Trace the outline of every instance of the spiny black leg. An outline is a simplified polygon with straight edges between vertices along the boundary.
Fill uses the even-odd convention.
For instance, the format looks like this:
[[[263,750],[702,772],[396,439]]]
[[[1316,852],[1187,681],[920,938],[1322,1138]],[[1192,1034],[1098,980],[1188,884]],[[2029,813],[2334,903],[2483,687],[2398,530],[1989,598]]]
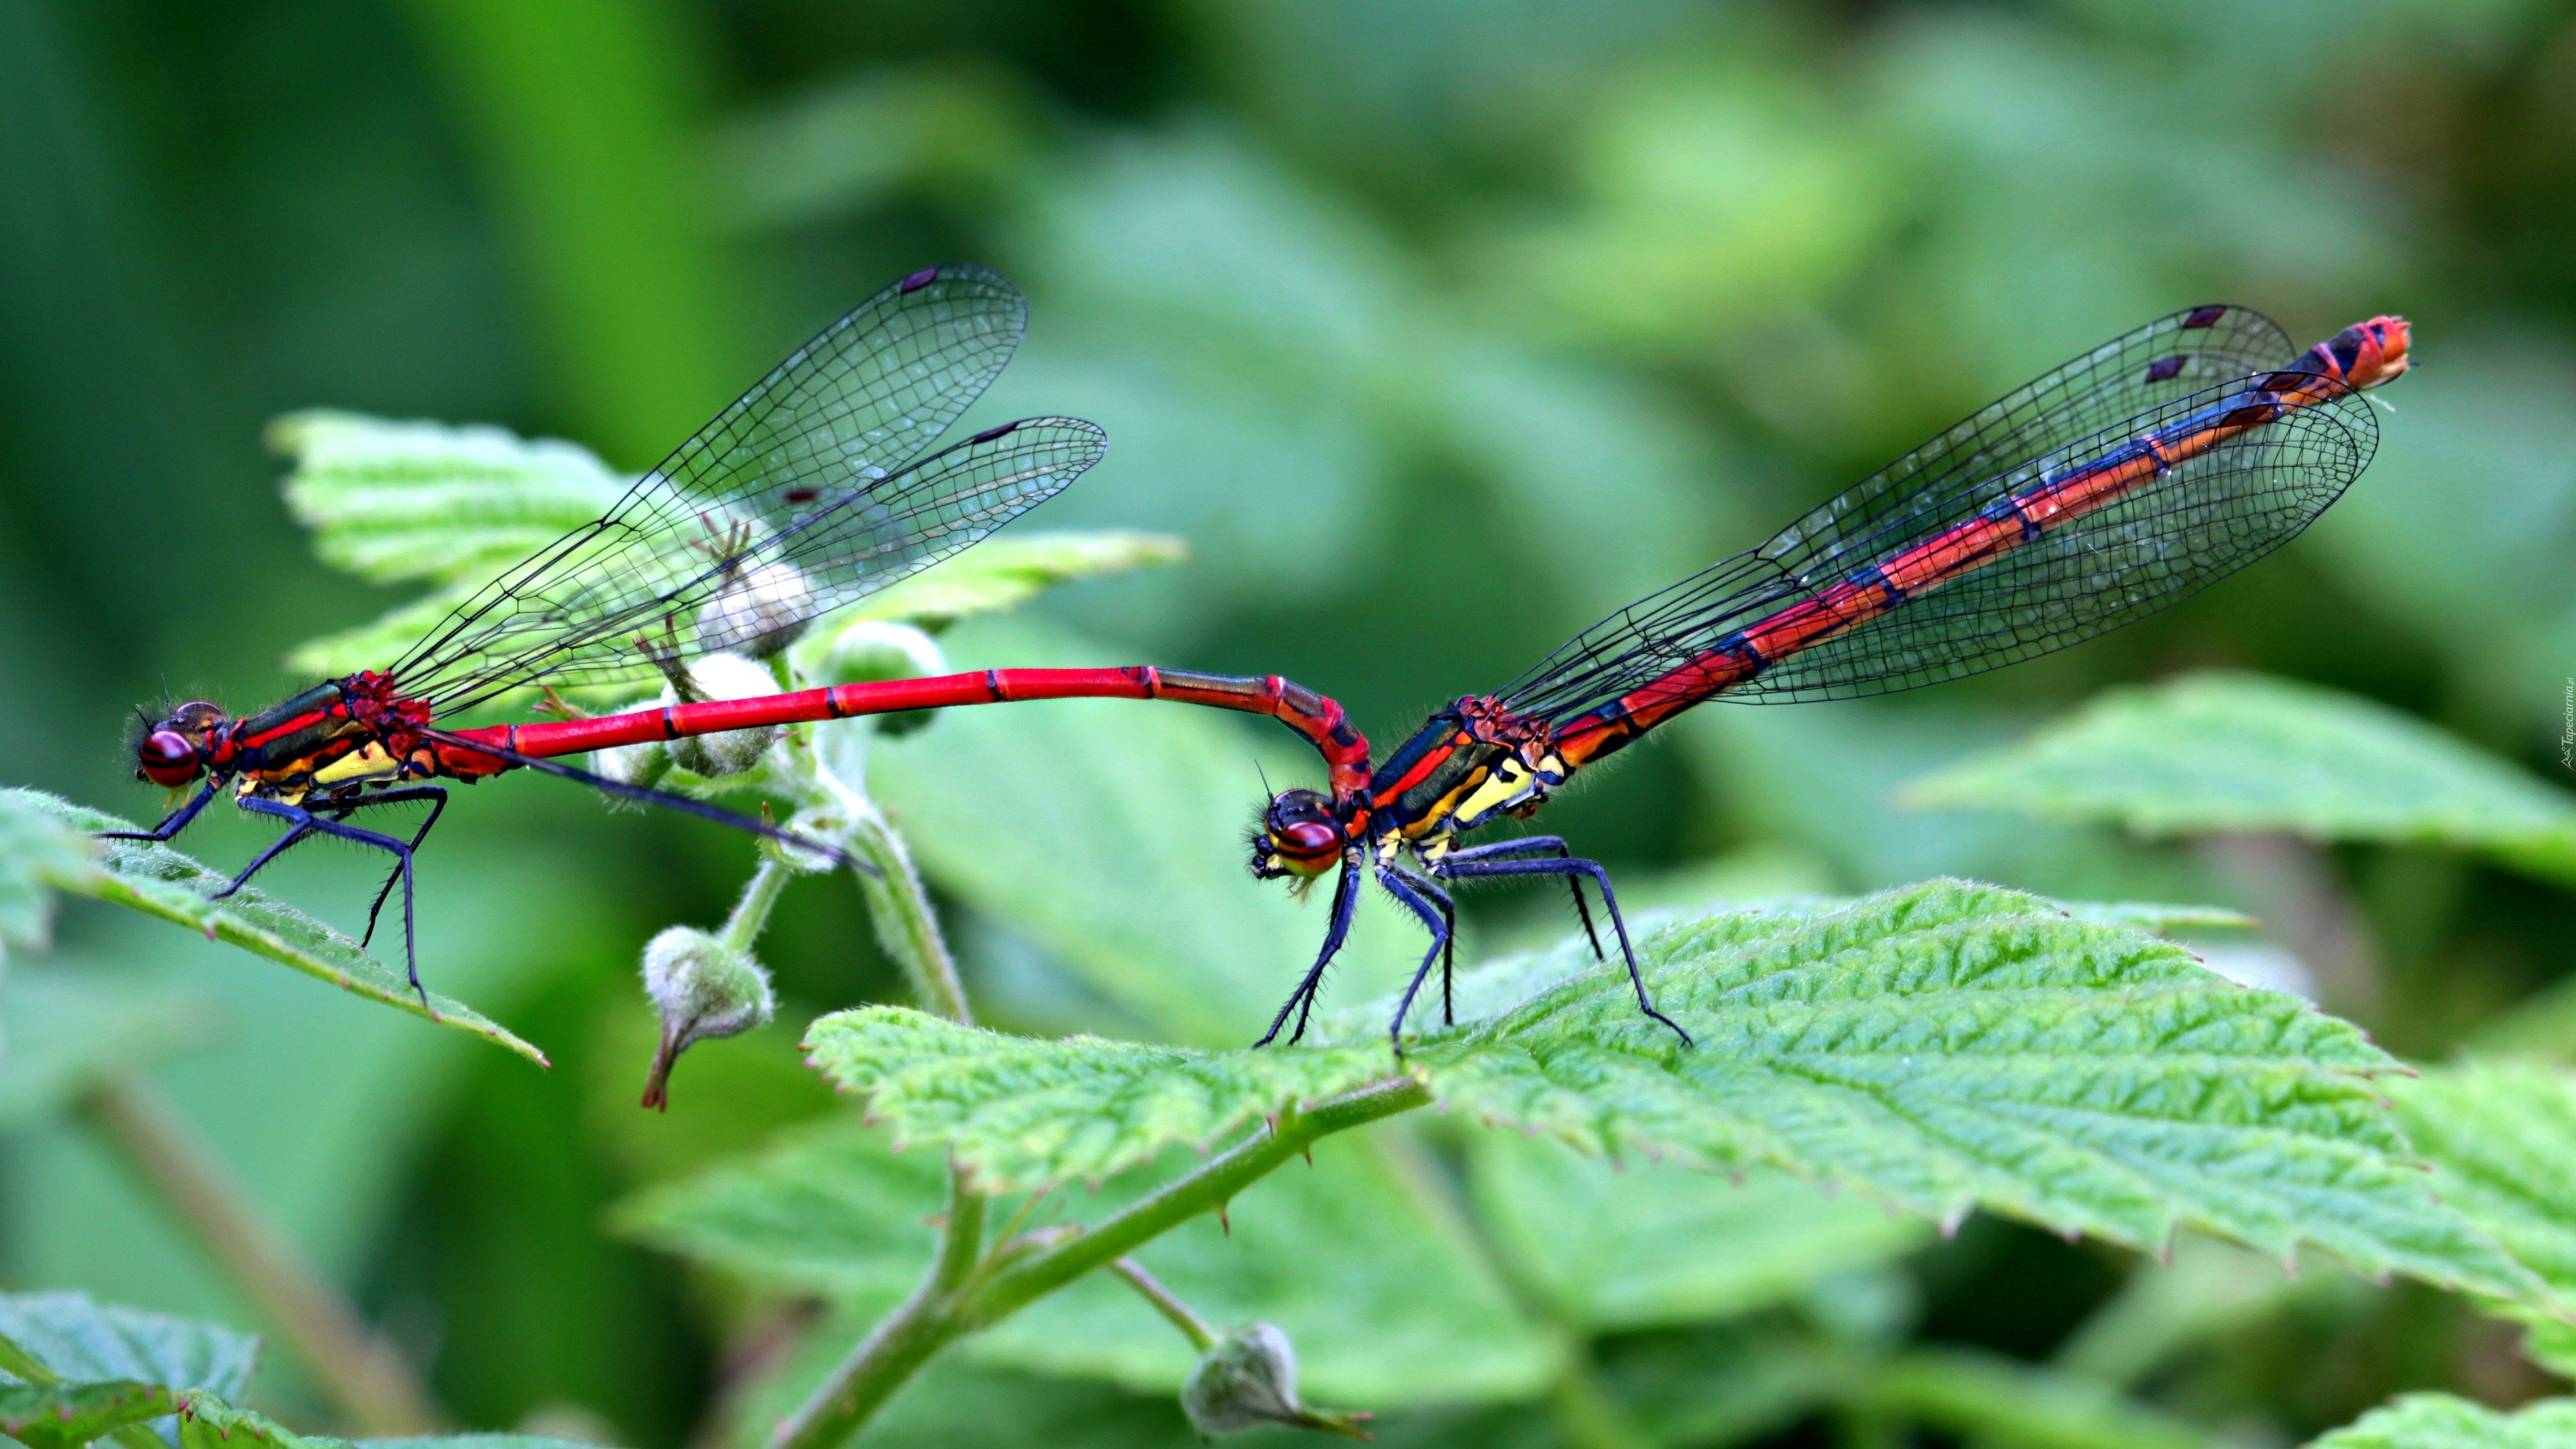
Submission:
[[[1521,860],[1462,860],[1454,854],[1432,864],[1433,873],[1445,879],[1540,875],[1568,875],[1589,878],[1600,890],[1619,942],[1641,1011],[1673,1030],[1686,1046],[1694,1044],[1687,1031],[1657,1010],[1649,996],[1605,871],[1595,862],[1578,858]]]
[[[1451,935],[1439,910],[1404,880],[1402,872],[1387,867],[1377,873],[1378,882],[1421,920],[1435,937],[1422,963],[1409,982],[1390,1028],[1390,1038],[1397,1057],[1402,1057],[1401,1031],[1411,1005],[1434,961],[1442,959]]]
[[[449,792],[440,786],[416,786],[359,797],[325,809],[333,820],[344,820],[357,809],[426,799],[432,802],[431,811],[409,842],[410,848],[416,852],[442,812]],[[388,877],[371,904],[367,925],[360,942],[362,949],[370,943],[383,905],[401,876],[399,865]]]
[[[1454,970],[1455,908],[1453,898],[1426,879],[1391,864],[1383,868],[1401,877],[1406,884],[1429,899],[1439,911],[1442,919],[1442,964],[1444,1025],[1455,1026],[1453,987]]]
[[[405,901],[404,916],[407,978],[425,1010],[433,1010],[417,974],[412,848],[392,836],[320,818],[301,808],[253,796],[240,799],[241,808],[293,821],[310,833],[327,835],[386,850],[397,857]]]
[[[99,832],[96,838],[141,840],[158,843],[167,841],[184,829],[212,798],[225,782],[226,777],[211,777],[192,799],[173,812],[150,832],[113,831]]]
[[[221,890],[213,894],[210,899],[219,900],[228,898],[243,888],[256,873],[291,846],[309,837],[313,833],[309,819],[298,823],[264,850]]]
[[[1465,862],[1501,859],[1534,854],[1550,854],[1561,859],[1573,859],[1570,849],[1561,837],[1542,835],[1514,839],[1450,852],[1446,859]],[[1582,887],[1582,875],[1567,875],[1581,924],[1598,961],[1606,961],[1606,955],[1599,940]]]
[[[1272,1043],[1292,1012],[1311,1004],[1325,970],[1344,942],[1355,911],[1357,896],[1354,881],[1360,867],[1357,858],[1346,854],[1336,883],[1327,935],[1316,962],[1278,1012],[1266,1033],[1254,1045],[1256,1049]],[[1302,1038],[1306,1025],[1306,1016],[1301,1012],[1296,1032],[1291,1037],[1291,1046]]]

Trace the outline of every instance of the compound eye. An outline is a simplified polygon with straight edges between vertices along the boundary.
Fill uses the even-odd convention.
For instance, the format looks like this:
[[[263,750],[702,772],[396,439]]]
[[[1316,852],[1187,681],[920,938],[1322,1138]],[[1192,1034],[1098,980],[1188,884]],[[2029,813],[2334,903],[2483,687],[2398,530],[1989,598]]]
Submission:
[[[1275,831],[1277,846],[1284,853],[1305,856],[1316,856],[1334,851],[1340,843],[1339,832],[1327,824],[1315,821],[1300,821]]]
[[[175,730],[155,730],[143,740],[138,749],[139,773],[155,783],[171,787],[183,785],[196,778],[201,771],[196,750],[188,738]]]

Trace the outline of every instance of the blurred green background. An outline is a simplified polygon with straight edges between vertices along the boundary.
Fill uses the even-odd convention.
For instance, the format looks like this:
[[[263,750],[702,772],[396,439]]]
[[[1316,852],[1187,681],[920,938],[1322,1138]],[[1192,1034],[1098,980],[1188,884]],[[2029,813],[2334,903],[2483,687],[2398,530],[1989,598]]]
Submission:
[[[315,405],[564,435],[641,469],[814,328],[899,273],[954,258],[1000,266],[1033,297],[1030,341],[978,417],[1073,412],[1110,429],[1110,460],[1032,524],[1141,527],[1187,538],[1187,564],[1056,592],[1037,608],[1085,661],[1285,673],[1339,697],[1383,746],[1444,698],[1495,687],[1610,607],[1741,546],[2003,389],[2148,318],[2204,300],[2257,306],[2305,342],[2383,310],[2414,319],[2422,371],[2391,391],[2381,459],[2323,524],[2282,555],[2145,626],[2004,674],[1885,703],[1703,711],[1550,810],[1548,823],[1649,891],[1659,872],[1714,868],[1788,888],[1857,889],[1949,871],[2073,897],[2217,901],[2267,914],[2321,996],[2400,1052],[2429,1057],[2564,971],[2567,907],[2543,888],[2432,853],[2195,853],[1988,817],[1899,812],[1890,788],[2116,683],[2214,664],[2259,668],[2381,698],[2554,776],[2576,608],[2576,11],[2535,0],[1765,5],[1640,0],[824,3],[820,0],[256,0],[228,6],[0,0],[0,728],[8,779],[149,818],[118,743],[133,704],[173,693],[255,707],[296,686],[274,663],[295,642],[373,617],[391,596],[324,570],[282,512],[262,425]],[[580,791],[517,779],[461,798],[424,873],[422,954],[435,981],[550,1049],[550,1074],[134,917],[72,909],[63,962],[181,982],[211,1003],[207,1045],[157,1075],[298,1242],[426,1363],[442,1400],[471,1423],[578,1420],[655,1449],[685,1440],[722,1365],[702,1296],[672,1265],[599,1230],[618,1196],[820,1105],[780,1033],[693,1056],[668,1120],[632,1111],[646,1037],[634,953],[663,924],[719,920],[750,853],[693,823],[606,814]],[[254,1322],[89,1140],[63,1127],[0,1142],[0,1278]],[[2113,1260],[1999,1229],[1926,1268],[1933,1335],[2040,1353],[2117,1280]],[[846,887],[794,891],[764,949],[799,1015],[897,990]],[[355,921],[372,866],[314,849],[268,884],[342,925]],[[981,980],[1044,970],[1009,927],[960,908],[951,919]],[[1473,903],[1488,940],[1559,917],[1555,901],[1498,893]],[[2377,1385],[2456,1381],[2468,1369],[2401,1345]],[[220,819],[185,843],[216,863],[245,857],[260,832]],[[1027,633],[959,634],[959,665],[1059,662],[980,653]],[[1233,865],[1240,840],[1213,828],[1185,845]],[[1236,805],[1260,800],[1248,734]],[[2350,927],[2297,928],[2317,899]]]

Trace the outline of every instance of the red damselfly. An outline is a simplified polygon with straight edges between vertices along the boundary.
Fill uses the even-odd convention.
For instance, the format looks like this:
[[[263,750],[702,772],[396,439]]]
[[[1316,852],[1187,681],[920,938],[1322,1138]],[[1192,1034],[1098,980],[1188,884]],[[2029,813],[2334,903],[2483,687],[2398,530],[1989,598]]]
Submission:
[[[1496,694],[1462,698],[1437,713],[1364,780],[1336,757],[1329,793],[1293,788],[1270,801],[1251,846],[1257,876],[1312,879],[1339,869],[1324,947],[1261,1041],[1274,1040],[1293,1012],[1302,1038],[1322,975],[1344,940],[1364,874],[1424,923],[1434,939],[1388,1027],[1400,1053],[1404,1020],[1435,961],[1442,969],[1444,1019],[1449,1017],[1454,904],[1441,884],[1500,877],[1565,877],[1596,956],[1602,955],[1581,882],[1598,887],[1642,1012],[1689,1043],[1689,1035],[1652,1004],[1606,873],[1547,834],[1461,848],[1457,838],[1504,817],[1526,818],[1577,772],[1704,700],[1784,702],[1858,698],[1952,680],[2076,644],[2165,608],[2289,541],[2332,503],[2369,462],[2377,428],[2361,393],[2407,371],[2408,324],[2383,315],[2300,354],[2276,325],[2247,309],[2208,305],[2162,319],[2081,356],[1980,410],[1754,548],[1609,615]]]

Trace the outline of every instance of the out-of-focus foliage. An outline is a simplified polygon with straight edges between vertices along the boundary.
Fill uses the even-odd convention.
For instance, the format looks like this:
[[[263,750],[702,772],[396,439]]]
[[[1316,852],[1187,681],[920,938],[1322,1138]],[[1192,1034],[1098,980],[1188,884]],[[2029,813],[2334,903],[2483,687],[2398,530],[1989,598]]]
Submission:
[[[2215,666],[2262,671],[2376,701],[2561,784],[2576,580],[2576,12],[2546,0],[2262,7],[2115,0],[1828,7],[1740,2],[840,4],[817,1],[26,3],[0,27],[0,736],[20,781],[126,817],[153,812],[117,739],[136,703],[200,697],[256,708],[304,679],[279,659],[506,557],[506,542],[334,573],[276,495],[267,421],[318,407],[573,438],[620,470],[644,467],[812,328],[891,276],[952,257],[992,262],[1031,290],[1031,341],[980,417],[1071,412],[1111,430],[1110,459],[1031,523],[1180,537],[1186,562],[1067,588],[942,638],[958,666],[1134,662],[1286,674],[1340,697],[1383,746],[1443,698],[1496,687],[1595,616],[1763,533],[2003,389],[2136,322],[2203,299],[2259,306],[2304,340],[2382,310],[2415,319],[2423,371],[2389,392],[2381,458],[2307,540],[2162,618],[2086,648],[1914,699],[1789,710],[1705,709],[1544,816],[1634,894],[1705,913],[1704,883],[1761,879],[1853,893],[1947,872],[2071,899],[2213,902],[2261,919],[2266,960],[2361,987],[2336,1000],[2393,1051],[2434,1061],[2471,1036],[2572,1054],[2537,993],[2566,975],[2566,892],[2412,829],[2331,847],[2134,841],[2101,826],[1896,807],[1897,785],[2018,739],[2109,685]],[[514,778],[462,793],[424,861],[422,950],[437,983],[550,1051],[551,1074],[128,912],[71,901],[54,959],[23,961],[22,877],[0,869],[13,979],[0,990],[0,1281],[250,1325],[256,1315],[59,1108],[113,1066],[146,1065],[286,1234],[418,1359],[462,1422],[581,1424],[647,1449],[764,1432],[858,1329],[758,1290],[605,1234],[610,1206],[831,1109],[780,1031],[698,1049],[669,1117],[638,1120],[635,952],[663,926],[720,920],[751,856],[721,834]],[[1888,1410],[1955,1427],[1972,1408],[2096,1413],[2102,1443],[2221,1425],[2300,1442],[2406,1390],[2439,1389],[2345,1433],[2505,1433],[2499,1409],[2556,1387],[2455,1298],[2249,1264],[2205,1274],[1982,1219],[1900,1261],[1815,1251],[1810,1278],[1764,1286],[1676,1268],[1669,1296],[1571,1297],[1561,1273],[1512,1269],[1545,1226],[1535,1208],[1491,1243],[1529,1325],[1480,1339],[1526,1384],[1525,1333],[1570,1346],[1545,1396],[1403,1409],[1378,1427],[1413,1443],[1734,1442],[1873,1427],[1838,1384],[1883,1383]],[[986,1016],[1003,1027],[1220,1048],[1248,1041],[1311,952],[1321,916],[1240,875],[1240,832],[1262,786],[1312,779],[1277,732],[1073,703],[947,715],[878,751],[875,782],[940,890]],[[896,1404],[884,1443],[1191,1443],[1119,1337],[1089,1367],[1040,1353],[940,1365]],[[904,996],[850,890],[793,888],[762,946],[793,1019]],[[1350,1193],[1403,1192],[1465,1252],[1458,1207],[1492,1191],[1490,1149],[1438,1125],[1389,1131],[1397,1168],[1353,1170]],[[350,928],[380,879],[372,862],[316,850],[281,864],[273,895]],[[1372,900],[1327,1008],[1366,1003],[1415,958],[1409,926]],[[1555,939],[1562,898],[1470,897],[1471,937]],[[288,1354],[250,1392],[290,1424],[328,1422]],[[212,818],[183,843],[217,868],[248,859],[261,834]],[[1513,1144],[1562,1165],[1550,1212],[1600,1189],[1553,1145]],[[1114,1294],[1076,1332],[1163,1330]],[[2248,958],[2243,933],[2175,924],[2219,964]]]

